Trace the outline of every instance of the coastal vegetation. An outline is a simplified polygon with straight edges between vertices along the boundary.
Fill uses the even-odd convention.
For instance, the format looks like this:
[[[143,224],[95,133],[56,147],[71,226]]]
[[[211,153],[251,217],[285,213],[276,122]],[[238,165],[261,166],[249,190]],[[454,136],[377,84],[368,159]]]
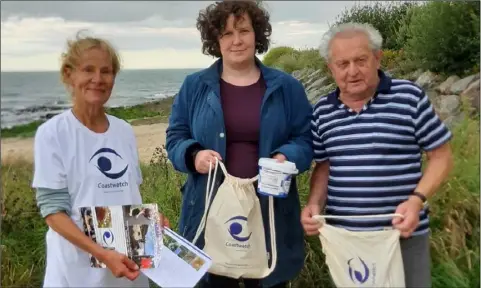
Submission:
[[[167,119],[170,112],[170,107],[173,101],[173,97],[163,99],[151,102],[148,102],[132,106],[110,107],[106,109],[107,113],[129,122],[133,125],[141,125],[145,123],[150,123],[167,122]],[[34,136],[36,129],[43,123],[49,119],[43,119],[41,120],[37,120],[30,123],[15,126],[8,128],[3,128],[0,133],[2,138],[21,137],[30,137]]]
[[[369,22],[379,29],[387,40],[382,67],[393,75],[410,78],[418,70],[431,71],[445,78],[454,73],[462,78],[479,72],[479,2],[461,1],[436,1],[423,4],[376,4],[369,6],[357,6],[342,13],[337,19],[337,23],[352,21]],[[452,146],[455,162],[453,171],[430,202],[431,247],[433,287],[480,287],[480,161],[479,109],[475,111],[467,99],[461,99],[462,117],[452,127]],[[36,207],[34,190],[30,187],[33,174],[32,163],[20,162],[4,164],[1,170],[2,205],[1,262],[1,286],[40,287],[42,282],[45,260],[45,250],[44,239],[47,228]],[[145,202],[155,202],[169,219],[173,228],[177,228],[181,202],[180,189],[185,179],[185,175],[175,171],[167,160],[164,147],[159,147],[154,154],[150,163],[142,163],[143,183],[141,189]],[[264,64],[292,73],[307,69],[318,70],[327,79],[322,86],[330,86],[332,82],[326,65],[315,48],[301,50],[288,47],[278,47],[270,50],[264,57]],[[299,277],[292,282],[292,287],[335,287],[330,279],[319,239],[315,237],[306,237],[306,264]],[[136,123],[136,119],[165,121],[169,113],[172,98],[157,102],[154,106],[145,105],[109,110],[115,115]],[[309,190],[310,171],[298,176],[299,195],[304,206]],[[12,132],[2,129],[2,137],[28,134],[35,131],[38,123]]]
[[[401,77],[418,69],[429,70],[436,73],[446,74],[453,73],[461,77],[470,74],[479,72],[480,14],[480,3],[472,1],[431,1],[425,4],[418,2],[376,2],[372,5],[358,5],[346,10],[336,18],[335,24],[350,22],[369,23],[379,30],[384,38],[383,49],[384,58],[382,63],[384,68],[395,70],[396,75]],[[305,68],[310,68],[326,70],[326,65],[316,49],[295,49],[291,47],[276,47],[268,52],[264,57],[263,63],[278,68],[290,73]]]

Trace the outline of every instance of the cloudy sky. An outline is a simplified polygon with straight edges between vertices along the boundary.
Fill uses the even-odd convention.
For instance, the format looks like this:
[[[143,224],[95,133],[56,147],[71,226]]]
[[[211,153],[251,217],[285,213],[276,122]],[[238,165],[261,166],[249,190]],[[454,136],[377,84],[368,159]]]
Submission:
[[[195,23],[198,12],[213,1],[169,1],[146,2],[136,1],[74,1],[70,2],[44,1],[1,1],[1,71],[37,71],[58,69],[60,53],[65,49],[66,41],[74,37],[77,31],[87,28],[90,34],[107,38],[119,49],[125,69],[186,68],[197,68],[204,67],[212,63],[214,59],[201,53],[201,41]],[[341,12],[346,8],[365,1],[266,1],[266,6],[271,16],[271,22],[273,27],[272,46],[287,45],[298,48],[317,47],[322,34]]]

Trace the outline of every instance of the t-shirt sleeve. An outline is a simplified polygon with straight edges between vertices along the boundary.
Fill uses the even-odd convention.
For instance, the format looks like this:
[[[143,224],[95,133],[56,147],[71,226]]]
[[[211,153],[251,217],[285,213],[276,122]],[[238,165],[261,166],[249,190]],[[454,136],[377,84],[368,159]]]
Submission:
[[[43,125],[38,128],[34,140],[34,172],[32,186],[34,188],[41,188],[58,189],[67,188],[67,177],[61,153],[61,149],[58,140],[58,136],[54,130],[53,132],[51,127]]]
[[[325,146],[322,139],[320,135],[319,136],[318,128],[314,119],[311,122],[311,128],[313,139],[314,159],[315,163],[320,163],[325,161],[328,160],[328,156],[326,150],[325,151]]]
[[[449,141],[452,138],[452,134],[447,127],[441,120],[436,113],[429,99],[425,93],[423,93],[418,102],[414,121],[415,131],[415,135],[419,146],[425,151],[429,151],[434,149]]]

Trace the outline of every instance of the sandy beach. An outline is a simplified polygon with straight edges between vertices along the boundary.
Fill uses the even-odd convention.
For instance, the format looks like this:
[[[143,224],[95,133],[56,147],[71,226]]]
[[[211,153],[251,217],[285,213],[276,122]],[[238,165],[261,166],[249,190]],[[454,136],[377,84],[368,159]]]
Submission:
[[[134,131],[137,139],[140,161],[147,163],[149,162],[156,147],[158,147],[165,144],[165,132],[167,127],[167,123],[157,123],[155,124],[133,126]],[[1,158],[3,163],[6,163],[20,159],[23,159],[30,162],[33,160],[33,138],[9,138],[5,139],[1,139]]]

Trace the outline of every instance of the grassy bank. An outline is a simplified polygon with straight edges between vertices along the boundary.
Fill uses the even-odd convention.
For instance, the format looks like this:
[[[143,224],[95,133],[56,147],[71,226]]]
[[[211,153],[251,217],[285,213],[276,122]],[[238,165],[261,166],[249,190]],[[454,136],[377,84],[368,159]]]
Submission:
[[[172,104],[174,97],[164,99],[160,100],[127,107],[121,107],[107,108],[107,113],[130,122],[133,125],[138,125],[148,123],[166,122],[170,111],[170,107]],[[1,129],[1,138],[20,137],[32,137],[35,133],[36,129],[43,123],[46,122],[43,120],[38,120],[27,124],[15,126],[14,127]]]
[[[453,146],[455,157],[455,168],[449,179],[441,188],[431,203],[431,227],[432,231],[431,244],[433,280],[434,287],[479,287],[479,246],[480,242],[479,217],[479,193],[480,189],[479,172],[479,120],[466,120],[454,131]],[[35,203],[34,191],[30,187],[32,176],[31,164],[17,163],[1,168],[2,191],[4,192],[3,221],[1,237],[2,250],[1,287],[15,286],[30,287],[40,287],[43,274],[45,257],[44,234],[47,227],[39,216]],[[174,228],[177,224],[181,201],[179,190],[186,176],[174,171],[167,163],[164,153],[160,147],[153,156],[151,163],[142,167],[144,178],[142,191],[145,202],[155,202],[159,204],[163,212],[169,217]],[[307,254],[305,267],[299,277],[293,283],[293,287],[333,287],[328,275],[318,238],[306,238]],[[309,173],[304,173],[299,180],[300,197],[303,205],[307,197]]]

